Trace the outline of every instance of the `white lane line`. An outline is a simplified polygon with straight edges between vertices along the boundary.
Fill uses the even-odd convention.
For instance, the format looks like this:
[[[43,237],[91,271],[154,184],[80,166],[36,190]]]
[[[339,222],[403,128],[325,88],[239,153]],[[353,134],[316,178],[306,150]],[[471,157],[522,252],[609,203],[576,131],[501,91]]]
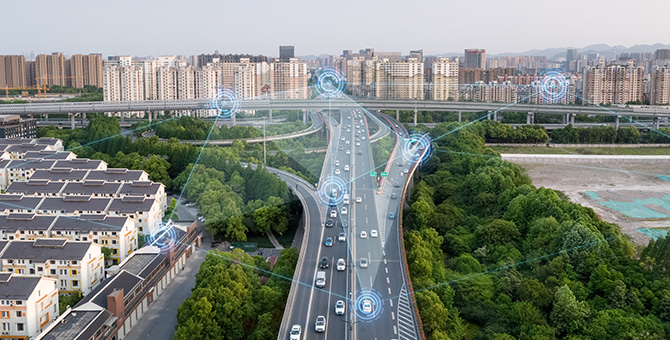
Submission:
[[[391,312],[392,320],[395,320],[395,313],[393,311]]]
[[[390,306],[391,307],[393,307],[393,300],[389,300]]]
[[[388,287],[388,293],[391,294],[392,292],[391,293],[391,289],[392,288]]]
[[[369,223],[368,217],[366,217],[365,221],[366,219],[366,223]]]
[[[373,276],[368,277],[370,278],[370,285],[372,288],[373,284]]]
[[[393,327],[394,335],[397,335],[397,327],[394,325]]]
[[[385,267],[385,273],[388,274],[388,269],[389,268]]]
[[[387,264],[387,260],[385,257],[384,262],[385,266]]]
[[[387,284],[390,284],[390,280],[389,277],[386,277]]]
[[[382,253],[384,257],[386,256],[385,251],[384,249],[382,252]]]

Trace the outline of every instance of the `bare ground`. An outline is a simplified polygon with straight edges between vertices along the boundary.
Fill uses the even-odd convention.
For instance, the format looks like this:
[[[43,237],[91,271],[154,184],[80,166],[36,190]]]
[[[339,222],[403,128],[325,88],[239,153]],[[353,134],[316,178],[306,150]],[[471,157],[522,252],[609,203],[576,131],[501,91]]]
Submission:
[[[564,192],[573,202],[592,208],[605,221],[618,224],[623,232],[631,237],[635,244],[645,245],[649,242],[650,238],[635,230],[642,228],[670,227],[670,218],[660,219],[648,219],[630,218],[615,210],[599,204],[583,192],[588,191],[605,192],[605,196],[618,196],[617,202],[636,198],[657,197],[670,193],[670,182],[659,178],[655,175],[669,175],[670,167],[666,164],[569,164],[565,163],[555,164],[532,164],[524,163],[520,164],[531,178],[534,185],[550,188]]]

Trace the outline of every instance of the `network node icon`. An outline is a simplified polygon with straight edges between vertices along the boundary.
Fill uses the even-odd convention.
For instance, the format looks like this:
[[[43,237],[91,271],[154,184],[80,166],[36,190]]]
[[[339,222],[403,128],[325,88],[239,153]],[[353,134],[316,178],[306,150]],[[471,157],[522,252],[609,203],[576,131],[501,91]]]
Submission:
[[[222,88],[217,94],[213,100],[212,99],[211,108],[218,110],[218,117],[223,118],[230,118],[234,117],[238,110],[240,106],[239,99],[235,91],[226,88]]]
[[[383,311],[384,304],[381,295],[373,289],[363,289],[357,292],[355,300],[352,301],[353,306],[352,307],[355,312],[357,319],[362,322],[371,322],[376,320],[379,318]]]
[[[408,139],[406,138],[402,148],[402,156],[405,161],[414,164],[416,163],[421,164],[428,160],[432,154],[433,149],[432,146],[432,141],[429,134],[426,134],[411,132]]]
[[[567,79],[564,73],[557,71],[553,70],[545,73],[539,88],[539,94],[543,100],[549,103],[555,103],[560,101],[564,99],[567,93],[568,85]]]
[[[317,73],[315,87],[317,93],[321,96],[325,98],[332,98],[341,96],[343,94],[346,87],[346,84],[342,75],[338,70],[331,68],[322,68]]]
[[[346,194],[348,194],[348,185],[344,178],[338,175],[328,175],[322,182],[318,191],[321,203],[327,206],[336,206],[342,204],[344,200]]]
[[[166,253],[173,249],[177,241],[178,234],[173,223],[170,219],[168,222],[161,222],[157,227],[153,228],[148,238],[148,244],[152,245],[160,249],[161,253],[165,254]]]

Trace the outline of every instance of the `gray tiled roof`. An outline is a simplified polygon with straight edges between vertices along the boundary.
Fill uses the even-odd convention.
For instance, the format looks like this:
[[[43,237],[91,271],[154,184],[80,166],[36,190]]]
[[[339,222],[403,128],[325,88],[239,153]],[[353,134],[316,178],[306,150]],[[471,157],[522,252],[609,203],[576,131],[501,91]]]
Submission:
[[[58,211],[56,212],[64,211],[67,213],[73,213],[76,211],[105,211],[109,204],[111,198],[94,198],[87,196],[68,196],[63,198],[55,197],[46,197],[41,205],[40,205],[38,210],[43,211]]]
[[[136,182],[128,183],[124,184],[122,188],[120,189],[119,194],[134,195],[148,195],[157,194],[162,184],[154,182],[146,181],[134,181]]]
[[[11,169],[51,169],[56,162],[55,160],[41,159],[30,159],[28,160],[13,160],[8,164],[7,164],[6,168]]]
[[[42,150],[44,151],[31,151],[27,152],[23,157],[25,159],[40,159],[59,160],[63,160],[74,155],[74,153],[67,151]]]
[[[44,262],[48,260],[82,260],[92,244],[91,242],[70,241],[63,239],[38,239],[34,241],[9,241],[0,259],[17,259],[32,260],[36,262]]]
[[[146,277],[156,269],[161,263],[165,259],[165,255],[159,252],[153,253],[142,253],[136,251],[128,258],[124,261],[119,269],[121,270],[125,270],[131,273],[139,276],[146,279]]]
[[[106,280],[90,293],[83,298],[77,305],[78,306],[91,302],[103,308],[107,308],[107,296],[115,290],[124,289],[124,296],[130,295],[133,291],[133,290],[143,279],[129,272],[122,270],[111,278]]]
[[[64,182],[36,179],[31,179],[30,181],[24,182],[19,181],[11,183],[7,188],[5,192],[10,194],[13,193],[19,194],[20,193],[27,195],[33,195],[37,193],[42,194],[58,194],[65,185]]]
[[[35,210],[42,200],[42,197],[25,197],[22,195],[18,195],[8,194],[6,195],[0,195],[0,212],[6,209],[13,210],[26,209],[31,210]]]
[[[42,340],[90,340],[98,330],[112,317],[112,313],[104,309],[94,310],[87,310],[71,309],[60,322],[44,333],[40,335]]]
[[[104,218],[96,217],[91,217],[91,215],[83,215],[78,217],[70,216],[59,216],[53,224],[51,231],[78,231],[82,232],[95,231],[112,231],[119,232],[123,227],[129,218],[130,217],[105,216]]]
[[[122,181],[127,182],[132,181],[136,181],[140,180],[142,175],[145,172],[141,170],[133,170],[114,168],[109,168],[106,170],[92,170],[85,179],[90,180],[95,180],[118,181]]]
[[[42,170],[36,170],[30,178],[31,180],[36,179],[58,181],[72,181],[83,180],[86,176],[89,170],[81,170],[58,168],[60,169]]]
[[[13,233],[19,230],[42,230],[46,231],[52,225],[56,218],[55,216],[43,215],[13,213],[5,216],[0,216],[0,230],[3,230],[8,233]]]
[[[61,193],[66,194],[74,194],[85,195],[100,194],[113,195],[117,194],[122,184],[118,182],[108,182],[92,180],[87,180],[83,182],[68,183]]]
[[[42,277],[36,275],[18,275],[11,273],[0,273],[0,299],[5,300],[27,300],[32,293]]]
[[[140,197],[127,196],[121,199],[113,199],[113,202],[109,205],[108,211],[120,212],[125,213],[132,213],[140,211],[144,212],[148,212],[153,205],[157,201],[153,200],[155,199]]]
[[[90,169],[88,170],[96,169],[104,162],[100,160],[80,159],[73,159],[69,160],[58,160],[54,166],[54,167],[61,168],[86,169]]]

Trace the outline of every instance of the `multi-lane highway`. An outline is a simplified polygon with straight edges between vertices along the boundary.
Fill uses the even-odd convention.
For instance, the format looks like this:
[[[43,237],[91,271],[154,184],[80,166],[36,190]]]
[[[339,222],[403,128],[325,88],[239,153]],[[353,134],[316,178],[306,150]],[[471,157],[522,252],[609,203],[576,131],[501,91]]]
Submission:
[[[329,131],[330,141],[318,191],[311,191],[312,199],[319,207],[310,207],[310,224],[303,243],[302,265],[297,272],[278,338],[289,339],[289,331],[293,325],[301,325],[303,339],[419,339],[420,335],[411,301],[400,242],[397,216],[401,199],[401,194],[410,164],[401,155],[408,132],[386,119],[380,118],[361,109],[340,109],[339,114],[325,114],[324,118]],[[379,126],[377,136],[392,132],[401,135],[390,165],[374,164],[368,124],[372,119]],[[388,170],[388,178],[380,189],[370,172]],[[320,315],[326,318],[325,331],[321,334],[315,332],[315,321]],[[336,315],[335,307],[339,300],[345,303],[345,315]],[[320,272],[325,273],[325,286],[317,287],[316,282]],[[337,261],[342,258],[346,264],[346,270],[338,270]],[[324,258],[328,264],[328,268],[320,268]],[[344,233],[344,240],[340,240],[340,233]]]

